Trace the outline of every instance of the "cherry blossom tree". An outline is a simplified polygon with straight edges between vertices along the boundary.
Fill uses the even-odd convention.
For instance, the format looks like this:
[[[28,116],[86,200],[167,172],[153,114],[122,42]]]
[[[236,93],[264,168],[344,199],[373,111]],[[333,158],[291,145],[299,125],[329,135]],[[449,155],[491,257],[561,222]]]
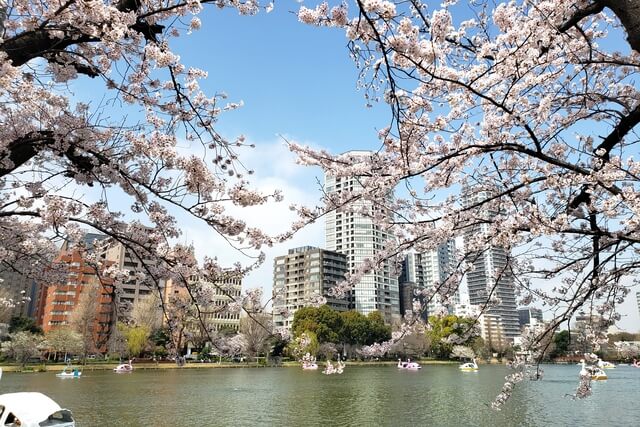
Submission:
[[[350,41],[350,49],[360,73],[359,82],[369,104],[379,100],[390,105],[392,121],[379,131],[380,148],[368,155],[336,154],[291,143],[301,163],[320,166],[335,177],[359,177],[361,187],[327,194],[317,209],[299,208],[301,218],[294,230],[332,210],[355,210],[372,218],[377,226],[398,236],[335,291],[347,292],[360,275],[409,250],[427,251],[450,239],[465,236],[457,267],[448,279],[423,292],[422,301],[449,301],[479,255],[500,247],[506,255],[506,266],[490,271],[484,311],[500,303],[495,286],[507,275],[513,279],[520,305],[541,304],[554,317],[547,326],[527,336],[525,349],[539,359],[555,330],[579,313],[601,319],[588,336],[595,345],[605,342],[605,328],[621,318],[616,308],[623,302],[638,273],[639,226],[640,210],[638,148],[637,126],[640,121],[640,92],[636,81],[640,67],[640,0],[584,0],[571,2],[555,0],[484,1],[356,0],[354,9],[345,4],[302,6],[297,17],[307,24],[342,28]],[[527,375],[514,374],[496,402],[504,404],[515,384]],[[356,208],[364,200],[369,209]]]
[[[57,282],[52,261],[62,240],[74,243],[81,251],[85,231],[99,232],[109,237],[92,248],[84,247],[86,261],[101,264],[99,252],[114,242],[122,244],[144,265],[139,279],[158,291],[163,280],[169,278],[179,286],[187,286],[187,277],[217,275],[221,268],[215,259],[207,259],[199,266],[189,248],[174,244],[181,233],[176,214],[207,225],[213,233],[254,257],[257,264],[263,261],[259,249],[272,243],[270,236],[227,213],[230,207],[246,207],[280,199],[280,194],[261,194],[251,189],[247,177],[253,172],[245,169],[235,151],[246,145],[243,136],[227,139],[215,131],[219,115],[240,105],[225,101],[225,95],[203,93],[199,83],[208,72],[183,64],[178,53],[172,50],[172,39],[201,29],[199,14],[206,4],[237,9],[240,14],[255,14],[261,8],[255,0],[46,0],[38,3],[26,0],[0,0],[0,261],[5,269],[17,271],[43,282]],[[128,275],[112,267],[104,273],[115,279],[113,291]],[[240,274],[252,266],[235,267]]]

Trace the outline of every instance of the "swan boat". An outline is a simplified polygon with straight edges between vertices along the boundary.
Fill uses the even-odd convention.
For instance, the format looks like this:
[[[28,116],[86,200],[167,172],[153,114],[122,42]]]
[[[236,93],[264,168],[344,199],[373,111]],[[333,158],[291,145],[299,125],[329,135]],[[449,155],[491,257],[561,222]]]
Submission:
[[[459,365],[459,369],[464,372],[473,372],[478,370],[478,366],[476,362],[476,361],[475,357],[472,361],[473,362],[469,362]]]
[[[422,368],[419,364],[415,362],[411,362],[409,358],[406,362],[404,362],[400,359],[398,359],[398,363],[397,367],[398,369],[407,370],[417,370]]]
[[[133,361],[129,360],[128,363],[118,365],[115,369],[114,367],[114,372],[119,373],[129,373],[133,371],[133,367],[131,363]]]
[[[344,363],[340,361],[337,362],[335,366],[330,362],[332,361],[327,360],[326,364],[326,368],[323,370],[323,374],[329,375],[332,374],[342,374],[344,370]]]
[[[75,427],[75,423],[71,411],[61,408],[57,403],[47,396],[41,393],[35,392],[19,392],[15,393],[9,393],[0,395],[0,406],[3,410],[0,416],[0,426],[38,427],[42,426],[63,427]]]
[[[77,368],[73,368],[69,366],[67,366],[63,368],[62,372],[56,374],[56,377],[61,378],[80,378],[82,374],[82,372]]]
[[[611,369],[616,368],[616,365],[610,362],[599,359],[597,365],[599,368],[604,369]]]
[[[589,376],[593,380],[599,381],[608,379],[608,377],[604,370],[596,366],[591,366],[587,367],[584,360],[582,360],[581,363],[582,368],[580,372],[580,376]]]
[[[316,358],[309,353],[306,353],[302,358],[302,369],[305,370],[316,370],[318,369],[318,365],[316,362]]]

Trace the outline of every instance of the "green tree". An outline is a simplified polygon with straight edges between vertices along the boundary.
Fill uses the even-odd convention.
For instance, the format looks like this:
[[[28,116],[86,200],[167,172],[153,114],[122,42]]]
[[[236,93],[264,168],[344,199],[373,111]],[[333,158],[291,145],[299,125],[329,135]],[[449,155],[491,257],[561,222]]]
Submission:
[[[307,353],[315,356],[318,352],[319,346],[318,340],[314,332],[306,331],[302,333],[291,342],[288,347],[289,353],[291,356],[297,360],[299,360]]]
[[[129,326],[119,323],[118,328],[126,340],[127,349],[129,356],[139,356],[147,346],[149,341],[150,333],[148,328],[141,326]]]
[[[342,343],[353,345],[363,345],[367,343],[369,334],[369,322],[366,316],[356,311],[349,311],[340,313],[343,323],[340,333],[340,339]]]
[[[379,311],[375,311],[368,314],[367,318],[369,329],[369,333],[365,344],[370,345],[376,342],[388,341],[391,337],[391,327],[385,324],[384,319],[382,315]]]
[[[571,341],[570,332],[566,329],[555,334],[553,339],[554,349],[550,357],[557,357],[566,355],[569,349]]]
[[[271,350],[269,356],[273,358],[277,358],[282,357],[289,343],[288,339],[283,339],[280,335],[276,334],[272,339],[272,343]]]
[[[160,346],[166,348],[166,347],[170,340],[170,332],[166,329],[157,329],[151,333],[149,339],[156,347]]]
[[[329,342],[337,342],[338,340],[343,321],[339,313],[326,305],[318,307],[304,307],[296,311],[294,315],[294,320],[292,325],[292,329],[294,336],[298,336],[306,331],[310,331],[314,333],[320,343]]]
[[[29,332],[35,334],[43,334],[43,330],[35,323],[35,319],[27,317],[19,316],[14,316],[10,318],[9,327],[9,332],[10,334],[23,331]]]
[[[446,341],[453,335],[460,337],[469,337],[461,342],[455,344],[466,345],[477,335],[474,330],[474,319],[463,318],[453,315],[441,316],[433,316],[429,317],[428,321],[431,328],[428,334],[431,344],[431,352],[435,357],[445,359],[449,357],[453,349],[454,343]]]
[[[477,336],[469,340],[468,344],[475,354],[480,357],[485,358],[489,358],[489,352],[487,348],[486,344],[483,338],[479,336]]]

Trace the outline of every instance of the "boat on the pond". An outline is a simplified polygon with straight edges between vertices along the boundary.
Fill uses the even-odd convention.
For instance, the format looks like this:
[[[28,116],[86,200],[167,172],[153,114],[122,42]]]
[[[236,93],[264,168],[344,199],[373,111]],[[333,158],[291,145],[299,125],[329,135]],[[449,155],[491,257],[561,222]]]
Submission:
[[[407,370],[417,370],[423,368],[416,362],[411,362],[408,358],[406,362],[404,362],[400,359],[398,359],[398,363],[397,367],[398,369]]]
[[[318,366],[316,362],[316,358],[308,353],[306,353],[302,358],[302,369],[305,370],[317,370]]]
[[[75,427],[75,422],[72,414],[70,410],[61,408],[57,403],[47,396],[41,393],[35,392],[20,392],[16,393],[9,393],[0,395],[0,426],[41,427]]]
[[[114,372],[119,373],[129,373],[133,371],[132,360],[129,360],[128,363],[118,365],[115,369],[114,367]]]
[[[341,374],[343,373],[345,364],[341,361],[339,359],[335,366],[332,364],[330,360],[327,360],[325,369],[323,370],[323,374],[329,375],[332,374]]]
[[[599,381],[600,380],[607,380],[608,377],[604,370],[596,366],[586,366],[585,360],[581,360],[581,365],[582,367],[580,372],[580,376],[589,376],[593,380]]]
[[[631,366],[636,368],[640,368],[640,361],[639,361],[635,359],[633,359],[633,364],[632,362]]]
[[[478,366],[476,362],[476,358],[472,359],[472,362],[468,362],[460,365],[459,368],[461,371],[468,372],[478,371]]]
[[[56,374],[56,377],[61,378],[80,378],[82,374],[82,372],[77,368],[69,366],[67,366],[63,368],[62,372]]]
[[[599,368],[604,369],[609,369],[616,368],[616,365],[610,362],[599,359],[597,365]]]

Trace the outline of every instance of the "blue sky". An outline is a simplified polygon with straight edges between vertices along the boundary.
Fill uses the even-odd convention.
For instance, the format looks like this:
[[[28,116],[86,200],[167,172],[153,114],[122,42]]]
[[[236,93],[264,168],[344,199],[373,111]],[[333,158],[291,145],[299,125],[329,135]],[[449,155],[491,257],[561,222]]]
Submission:
[[[252,139],[263,140],[273,139],[279,133],[301,140],[308,140],[334,150],[377,147],[376,128],[385,127],[388,118],[386,105],[371,109],[364,108],[366,102],[361,91],[356,90],[357,71],[347,49],[347,39],[343,30],[331,28],[315,28],[300,23],[292,12],[300,6],[292,0],[277,3],[275,11],[254,16],[240,16],[232,9],[205,8],[202,18],[203,29],[180,39],[174,45],[179,52],[184,63],[206,69],[210,75],[202,87],[210,92],[224,90],[232,101],[244,100],[245,104],[241,110],[222,116],[219,128],[226,134],[244,133]]]

